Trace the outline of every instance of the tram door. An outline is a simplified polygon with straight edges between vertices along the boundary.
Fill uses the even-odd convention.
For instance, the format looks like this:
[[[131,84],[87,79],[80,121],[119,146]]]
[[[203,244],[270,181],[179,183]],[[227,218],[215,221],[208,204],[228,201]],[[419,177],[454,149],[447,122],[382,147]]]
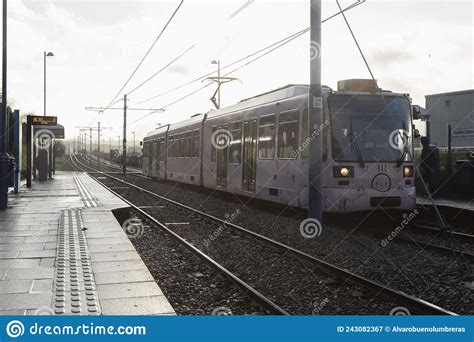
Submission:
[[[217,186],[226,186],[227,180],[228,153],[228,146],[229,144],[225,141],[221,142],[223,143],[225,147],[216,149],[217,157],[216,155],[217,167],[217,178],[216,182]],[[228,127],[227,125],[222,127],[222,126],[218,127],[218,130],[222,130],[228,131]]]
[[[256,176],[256,168],[257,146],[257,120],[253,120],[249,121],[245,121],[244,124],[243,153],[242,176],[242,187],[243,191],[255,192]]]
[[[160,140],[159,147],[159,157],[158,159],[159,161],[158,176],[164,178],[165,172],[165,159],[166,149],[165,138],[161,138]]]
[[[146,147],[146,152],[148,159],[148,175],[152,175],[152,161],[153,163],[152,154],[152,143],[148,143]]]
[[[157,142],[154,142],[152,146],[154,146],[153,147],[150,158],[152,161],[150,164],[151,168],[152,175],[156,175],[156,171],[158,167],[159,163],[158,158],[158,146]],[[156,161],[155,162],[155,167],[153,171],[153,161]]]

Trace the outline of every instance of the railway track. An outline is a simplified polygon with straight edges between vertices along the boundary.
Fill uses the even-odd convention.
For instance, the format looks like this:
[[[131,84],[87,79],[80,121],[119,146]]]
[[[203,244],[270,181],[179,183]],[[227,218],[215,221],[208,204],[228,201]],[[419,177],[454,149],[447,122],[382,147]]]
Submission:
[[[350,284],[368,289],[370,292],[402,305],[407,308],[410,312],[422,314],[437,315],[455,315],[455,313],[423,300],[379,283],[354,273],[346,269],[334,265],[310,255],[304,252],[232,223],[218,218],[212,215],[159,195],[141,187],[86,165],[75,157],[70,156],[74,165],[80,164],[79,168],[85,171],[82,167],[89,169],[88,173],[99,174],[134,190],[155,198],[166,202],[182,210],[187,211],[219,224],[226,228],[258,240],[268,245],[278,249],[286,255],[291,255],[295,257],[299,260],[316,268],[329,276],[336,277]],[[205,260],[209,262],[215,267],[222,269],[222,268],[229,272],[228,276],[235,278],[243,288],[247,288],[262,304],[272,302],[273,310],[282,314],[288,314],[284,310],[242,280],[220,265],[184,239],[168,228],[138,206],[125,199],[114,191],[109,188],[98,180],[98,182],[129,204],[131,208],[145,218],[170,234],[178,240],[186,245]],[[277,308],[283,310],[281,313]],[[76,158],[75,163],[73,158]]]
[[[461,250],[452,246],[448,247],[430,242],[413,238],[415,237],[406,238],[399,235],[397,238],[398,241],[408,243],[422,248],[423,249],[428,249],[446,254],[455,255],[465,260],[474,261],[474,254]],[[443,234],[444,237],[451,239],[456,239],[463,242],[474,243],[474,235],[459,232],[451,230],[445,231],[439,228],[432,226],[411,223],[410,226],[420,231],[430,234],[436,234],[438,235]],[[116,171],[122,167],[106,162],[106,167]],[[138,177],[149,179],[148,177],[136,172],[131,172],[128,174]],[[455,244],[451,241],[447,241],[450,245]],[[379,235],[380,239],[384,237],[383,235]],[[112,172],[116,174],[121,172]],[[98,170],[93,171],[98,173]]]
[[[454,238],[456,238],[466,242],[473,243],[474,243],[474,235],[460,232],[454,230],[450,228],[444,230],[440,228],[433,225],[423,224],[412,223],[411,226],[412,226],[418,230],[423,231],[429,233],[434,233],[438,234],[440,233],[444,234],[444,233]]]
[[[279,315],[289,315],[289,313],[280,307],[268,298],[255,289],[247,283],[228,270],[223,266],[205,254],[160,222],[140,208],[123,197],[121,196],[109,187],[99,182],[102,186],[124,201],[126,203],[138,214],[157,227],[158,227],[199,257],[212,267],[229,279],[236,285],[242,289],[248,296],[256,301],[266,310],[272,314]],[[87,172],[84,168],[91,170],[95,173],[103,174],[108,177],[115,177],[86,165],[78,160],[76,156],[71,156],[71,161],[74,166],[81,171]]]

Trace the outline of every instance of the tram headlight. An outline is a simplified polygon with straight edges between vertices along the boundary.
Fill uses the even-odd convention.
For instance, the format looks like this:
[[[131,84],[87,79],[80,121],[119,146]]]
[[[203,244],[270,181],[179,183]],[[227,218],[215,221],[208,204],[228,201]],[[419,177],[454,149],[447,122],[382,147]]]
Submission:
[[[351,166],[340,166],[342,167],[337,166],[333,168],[333,176],[336,178],[353,178],[354,176],[353,167]]]
[[[412,177],[414,172],[414,170],[413,166],[404,166],[403,169],[403,173],[404,177]]]

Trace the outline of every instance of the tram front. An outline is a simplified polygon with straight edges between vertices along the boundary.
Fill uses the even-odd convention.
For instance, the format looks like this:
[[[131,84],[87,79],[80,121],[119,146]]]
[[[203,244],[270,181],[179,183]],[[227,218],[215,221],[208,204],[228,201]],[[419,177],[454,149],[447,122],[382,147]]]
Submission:
[[[331,212],[348,212],[383,208],[409,210],[414,209],[416,204],[413,156],[411,99],[405,94],[397,94],[381,90],[364,92],[344,90],[330,93],[327,100],[331,131],[328,140],[329,175],[325,190],[326,204],[325,210]]]

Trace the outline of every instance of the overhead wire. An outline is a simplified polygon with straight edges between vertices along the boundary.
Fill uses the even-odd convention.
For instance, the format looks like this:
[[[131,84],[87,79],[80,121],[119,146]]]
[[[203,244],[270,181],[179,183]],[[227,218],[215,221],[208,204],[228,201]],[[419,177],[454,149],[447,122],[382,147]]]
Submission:
[[[194,44],[183,53],[174,59],[163,68],[161,69],[127,94],[130,94],[137,90],[148,82],[164,70],[183,56],[198,44]],[[135,73],[140,66],[143,61],[151,50],[156,42],[159,38],[166,27],[179,9],[183,2],[183,0],[175,11],[170,19],[160,34],[152,45],[147,53],[124,85],[114,98],[114,99],[118,96],[128,83]],[[237,10],[232,13],[226,20],[230,20],[239,14],[243,11],[250,5],[253,3],[253,0],[249,0]],[[105,110],[109,108],[115,104],[123,100],[124,99],[120,98],[113,103],[113,99],[106,108]],[[99,112],[95,119],[89,124],[92,124],[101,115],[103,115],[103,111]]]
[[[224,70],[241,62],[273,47],[285,41],[293,38],[294,39],[307,32],[309,32],[310,26],[304,29],[283,38],[265,47],[254,52],[231,63],[225,66],[221,67],[221,70]],[[201,81],[209,76],[213,75],[215,72],[210,72],[185,83],[170,89],[148,98],[135,103],[133,104],[136,105],[141,104],[168,94],[175,91],[183,88],[194,83]],[[349,10],[365,2],[365,0],[359,0],[354,3],[350,5],[342,10],[344,12]],[[335,17],[342,12],[338,12],[323,20],[321,23],[323,23]]]
[[[128,96],[143,86],[150,81],[159,74],[165,70],[170,66],[180,59],[196,46],[196,44],[194,44],[188,48],[183,52],[163,67],[148,78],[133,89],[127,93]]]
[[[306,33],[311,29],[308,27],[269,45],[228,65],[224,66],[222,69],[227,68],[240,62],[256,55],[266,50],[266,52],[247,62],[233,70],[223,75],[227,76],[262,58],[279,48],[285,45]],[[212,71],[211,73],[204,75],[184,84],[145,100],[135,103],[139,104],[166,94],[183,87],[204,79],[208,76],[214,74]],[[160,109],[165,109],[188,98],[198,92],[210,86],[212,83],[207,84],[164,106]],[[365,0],[360,0],[343,9],[341,7],[339,12],[323,20],[322,24],[340,14],[344,14],[344,12],[353,8],[365,2]],[[132,125],[144,119],[157,112],[156,110],[150,112],[129,124]]]
[[[181,7],[185,0],[181,0],[179,4],[174,11],[160,32],[157,36],[148,50],[139,63],[135,68],[127,80],[117,93],[105,108],[104,111],[111,107],[115,102],[114,102],[128,84],[150,53],[169,25]],[[97,115],[95,119],[91,122],[89,126],[101,115],[104,113],[102,112]]]

